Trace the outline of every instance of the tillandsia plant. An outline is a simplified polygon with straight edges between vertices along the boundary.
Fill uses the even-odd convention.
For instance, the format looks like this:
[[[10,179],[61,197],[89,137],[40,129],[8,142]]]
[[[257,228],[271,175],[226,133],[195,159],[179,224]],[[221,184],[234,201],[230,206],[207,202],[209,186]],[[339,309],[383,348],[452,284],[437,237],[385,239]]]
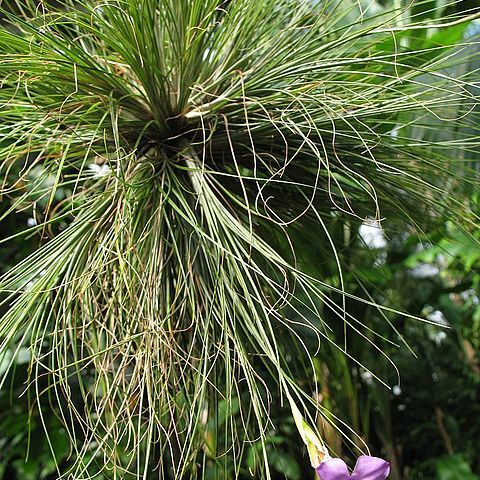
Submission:
[[[432,25],[403,11],[341,0],[96,0],[55,2],[26,0],[2,3],[0,39],[0,167],[2,201],[9,202],[4,218],[20,210],[30,212],[34,221],[23,233],[2,240],[6,243],[37,235],[39,247],[1,277],[0,357],[12,368],[20,350],[30,355],[27,385],[33,408],[42,413],[53,408],[69,433],[71,450],[69,465],[58,465],[58,478],[89,479],[102,470],[107,478],[205,478],[209,465],[218,465],[217,476],[230,465],[231,477],[240,478],[246,445],[257,440],[261,447],[254,470],[256,478],[270,478],[266,444],[271,427],[272,399],[288,394],[311,418],[323,410],[315,400],[315,379],[302,379],[301,368],[340,325],[346,340],[337,346],[348,356],[348,335],[362,335],[376,347],[368,325],[348,313],[348,303],[364,301],[344,289],[342,260],[332,224],[353,231],[366,217],[394,219],[408,228],[426,230],[429,223],[450,217],[466,230],[478,220],[466,208],[462,195],[476,179],[463,158],[480,143],[475,126],[469,125],[477,104],[477,71],[454,76],[451,69],[470,60],[472,40],[461,40],[456,29],[475,17],[451,15]],[[451,121],[453,139],[439,143],[421,135]],[[408,39],[427,30],[451,32],[445,41],[431,35],[415,50]],[[315,262],[305,262],[302,252],[314,237]],[[338,266],[336,274],[322,275],[322,267],[329,258]],[[337,320],[334,325],[323,320],[324,308]],[[387,322],[390,309],[378,304]]]

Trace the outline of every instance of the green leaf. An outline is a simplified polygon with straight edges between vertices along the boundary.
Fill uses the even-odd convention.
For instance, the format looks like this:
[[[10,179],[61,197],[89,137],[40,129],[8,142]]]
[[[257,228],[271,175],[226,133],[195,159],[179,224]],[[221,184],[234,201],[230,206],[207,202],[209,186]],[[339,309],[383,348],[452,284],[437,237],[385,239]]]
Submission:
[[[478,480],[480,477],[472,473],[471,469],[468,463],[463,459],[461,455],[451,455],[453,456],[444,457],[437,460],[436,465],[437,476],[438,480]]]
[[[39,480],[39,471],[40,467],[36,459],[30,459],[26,461],[22,460],[16,460],[12,462],[12,466],[13,466],[16,472],[18,478],[24,480]]]
[[[276,450],[272,450],[269,454],[269,460],[273,468],[278,472],[284,475],[286,479],[291,480],[299,480],[301,476],[301,471],[296,459],[289,454]]]

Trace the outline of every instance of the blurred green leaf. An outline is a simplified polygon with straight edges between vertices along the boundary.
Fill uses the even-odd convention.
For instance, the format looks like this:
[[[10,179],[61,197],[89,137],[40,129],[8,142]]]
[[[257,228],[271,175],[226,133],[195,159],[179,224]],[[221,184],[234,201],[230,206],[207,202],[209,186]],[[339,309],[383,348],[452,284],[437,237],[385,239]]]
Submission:
[[[436,467],[438,478],[438,480],[478,480],[480,477],[472,473],[471,469],[468,463],[463,459],[461,455],[453,455],[439,459],[436,463]]]
[[[12,464],[17,474],[17,478],[23,480],[39,480],[39,465],[36,459],[30,459],[26,461],[18,459],[20,460],[15,460]]]
[[[301,476],[300,468],[296,460],[289,454],[275,450],[274,450],[269,453],[269,458],[271,466],[277,471],[283,474],[287,480],[299,480]]]

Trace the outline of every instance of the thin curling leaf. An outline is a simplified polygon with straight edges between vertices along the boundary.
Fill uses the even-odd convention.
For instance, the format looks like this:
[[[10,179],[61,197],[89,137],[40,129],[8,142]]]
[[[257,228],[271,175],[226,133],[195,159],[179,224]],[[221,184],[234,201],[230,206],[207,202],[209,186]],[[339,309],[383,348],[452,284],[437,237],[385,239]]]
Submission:
[[[479,219],[465,208],[465,193],[478,185],[478,174],[468,162],[479,146],[477,72],[466,66],[478,56],[471,39],[456,45],[433,45],[415,50],[403,37],[429,25],[399,23],[399,10],[363,8],[364,2],[292,0],[126,0],[43,2],[2,2],[3,22],[0,29],[0,186],[6,217],[20,211],[31,212],[36,224],[22,234],[36,236],[39,248],[0,277],[2,320],[0,324],[0,358],[7,358],[12,371],[15,353],[28,349],[31,361],[26,382],[34,405],[46,411],[52,405],[71,437],[72,453],[68,465],[57,468],[59,478],[94,478],[98,472],[113,478],[205,478],[208,470],[238,478],[245,465],[244,454],[254,442],[258,447],[251,468],[257,479],[270,479],[267,436],[272,429],[272,407],[285,391],[286,377],[296,393],[314,354],[340,330],[346,339],[338,347],[348,356],[348,337],[358,334],[382,355],[370,326],[346,308],[356,302],[374,303],[348,292],[349,266],[342,253],[347,242],[335,232],[355,232],[365,218],[398,222],[403,228],[420,230],[449,217],[467,232]],[[322,443],[292,407],[312,459],[322,455]],[[311,396],[316,387],[313,377],[302,385],[307,406],[318,407]],[[434,28],[461,24],[462,18],[451,16]],[[385,319],[401,312],[375,304]],[[0,383],[7,389],[9,371],[5,371]],[[22,232],[4,241],[19,241]],[[219,421],[220,406],[226,417]]]

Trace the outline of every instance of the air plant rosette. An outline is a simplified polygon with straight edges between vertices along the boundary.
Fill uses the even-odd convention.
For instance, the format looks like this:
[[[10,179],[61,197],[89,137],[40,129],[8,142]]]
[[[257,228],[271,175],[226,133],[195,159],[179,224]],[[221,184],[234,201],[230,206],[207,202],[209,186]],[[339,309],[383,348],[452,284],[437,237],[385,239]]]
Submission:
[[[348,292],[344,280],[358,278],[341,253],[365,218],[392,218],[403,228],[425,230],[429,223],[448,218],[469,228],[478,220],[465,206],[465,192],[477,177],[462,160],[465,149],[477,149],[480,143],[466,113],[475,114],[477,71],[451,75],[452,67],[469,63],[473,40],[409,49],[408,34],[430,28],[422,18],[406,25],[399,10],[364,11],[359,2],[290,0],[125,0],[41,2],[1,2],[4,21],[0,29],[0,168],[2,197],[9,201],[4,216],[29,210],[35,222],[2,242],[37,236],[38,248],[0,277],[2,319],[0,325],[0,359],[9,358],[0,386],[6,388],[19,351],[27,349],[31,360],[26,384],[36,409],[54,409],[69,433],[73,452],[66,472],[57,465],[59,477],[92,478],[99,470],[118,478],[148,478],[153,470],[162,478],[203,478],[209,465],[238,477],[247,448],[255,439],[261,452],[255,467],[256,478],[270,478],[266,440],[271,424],[272,392],[281,397],[285,377],[298,384],[322,342],[336,342],[345,355],[348,335],[360,335],[377,349],[369,325],[348,312],[350,304],[363,301],[376,307],[382,319],[402,313]],[[444,124],[453,124],[451,140],[439,143],[425,134]],[[472,18],[451,17],[434,29],[456,27]],[[306,393],[315,391],[314,379],[301,385]],[[332,335],[336,328],[345,336],[340,341]]]

